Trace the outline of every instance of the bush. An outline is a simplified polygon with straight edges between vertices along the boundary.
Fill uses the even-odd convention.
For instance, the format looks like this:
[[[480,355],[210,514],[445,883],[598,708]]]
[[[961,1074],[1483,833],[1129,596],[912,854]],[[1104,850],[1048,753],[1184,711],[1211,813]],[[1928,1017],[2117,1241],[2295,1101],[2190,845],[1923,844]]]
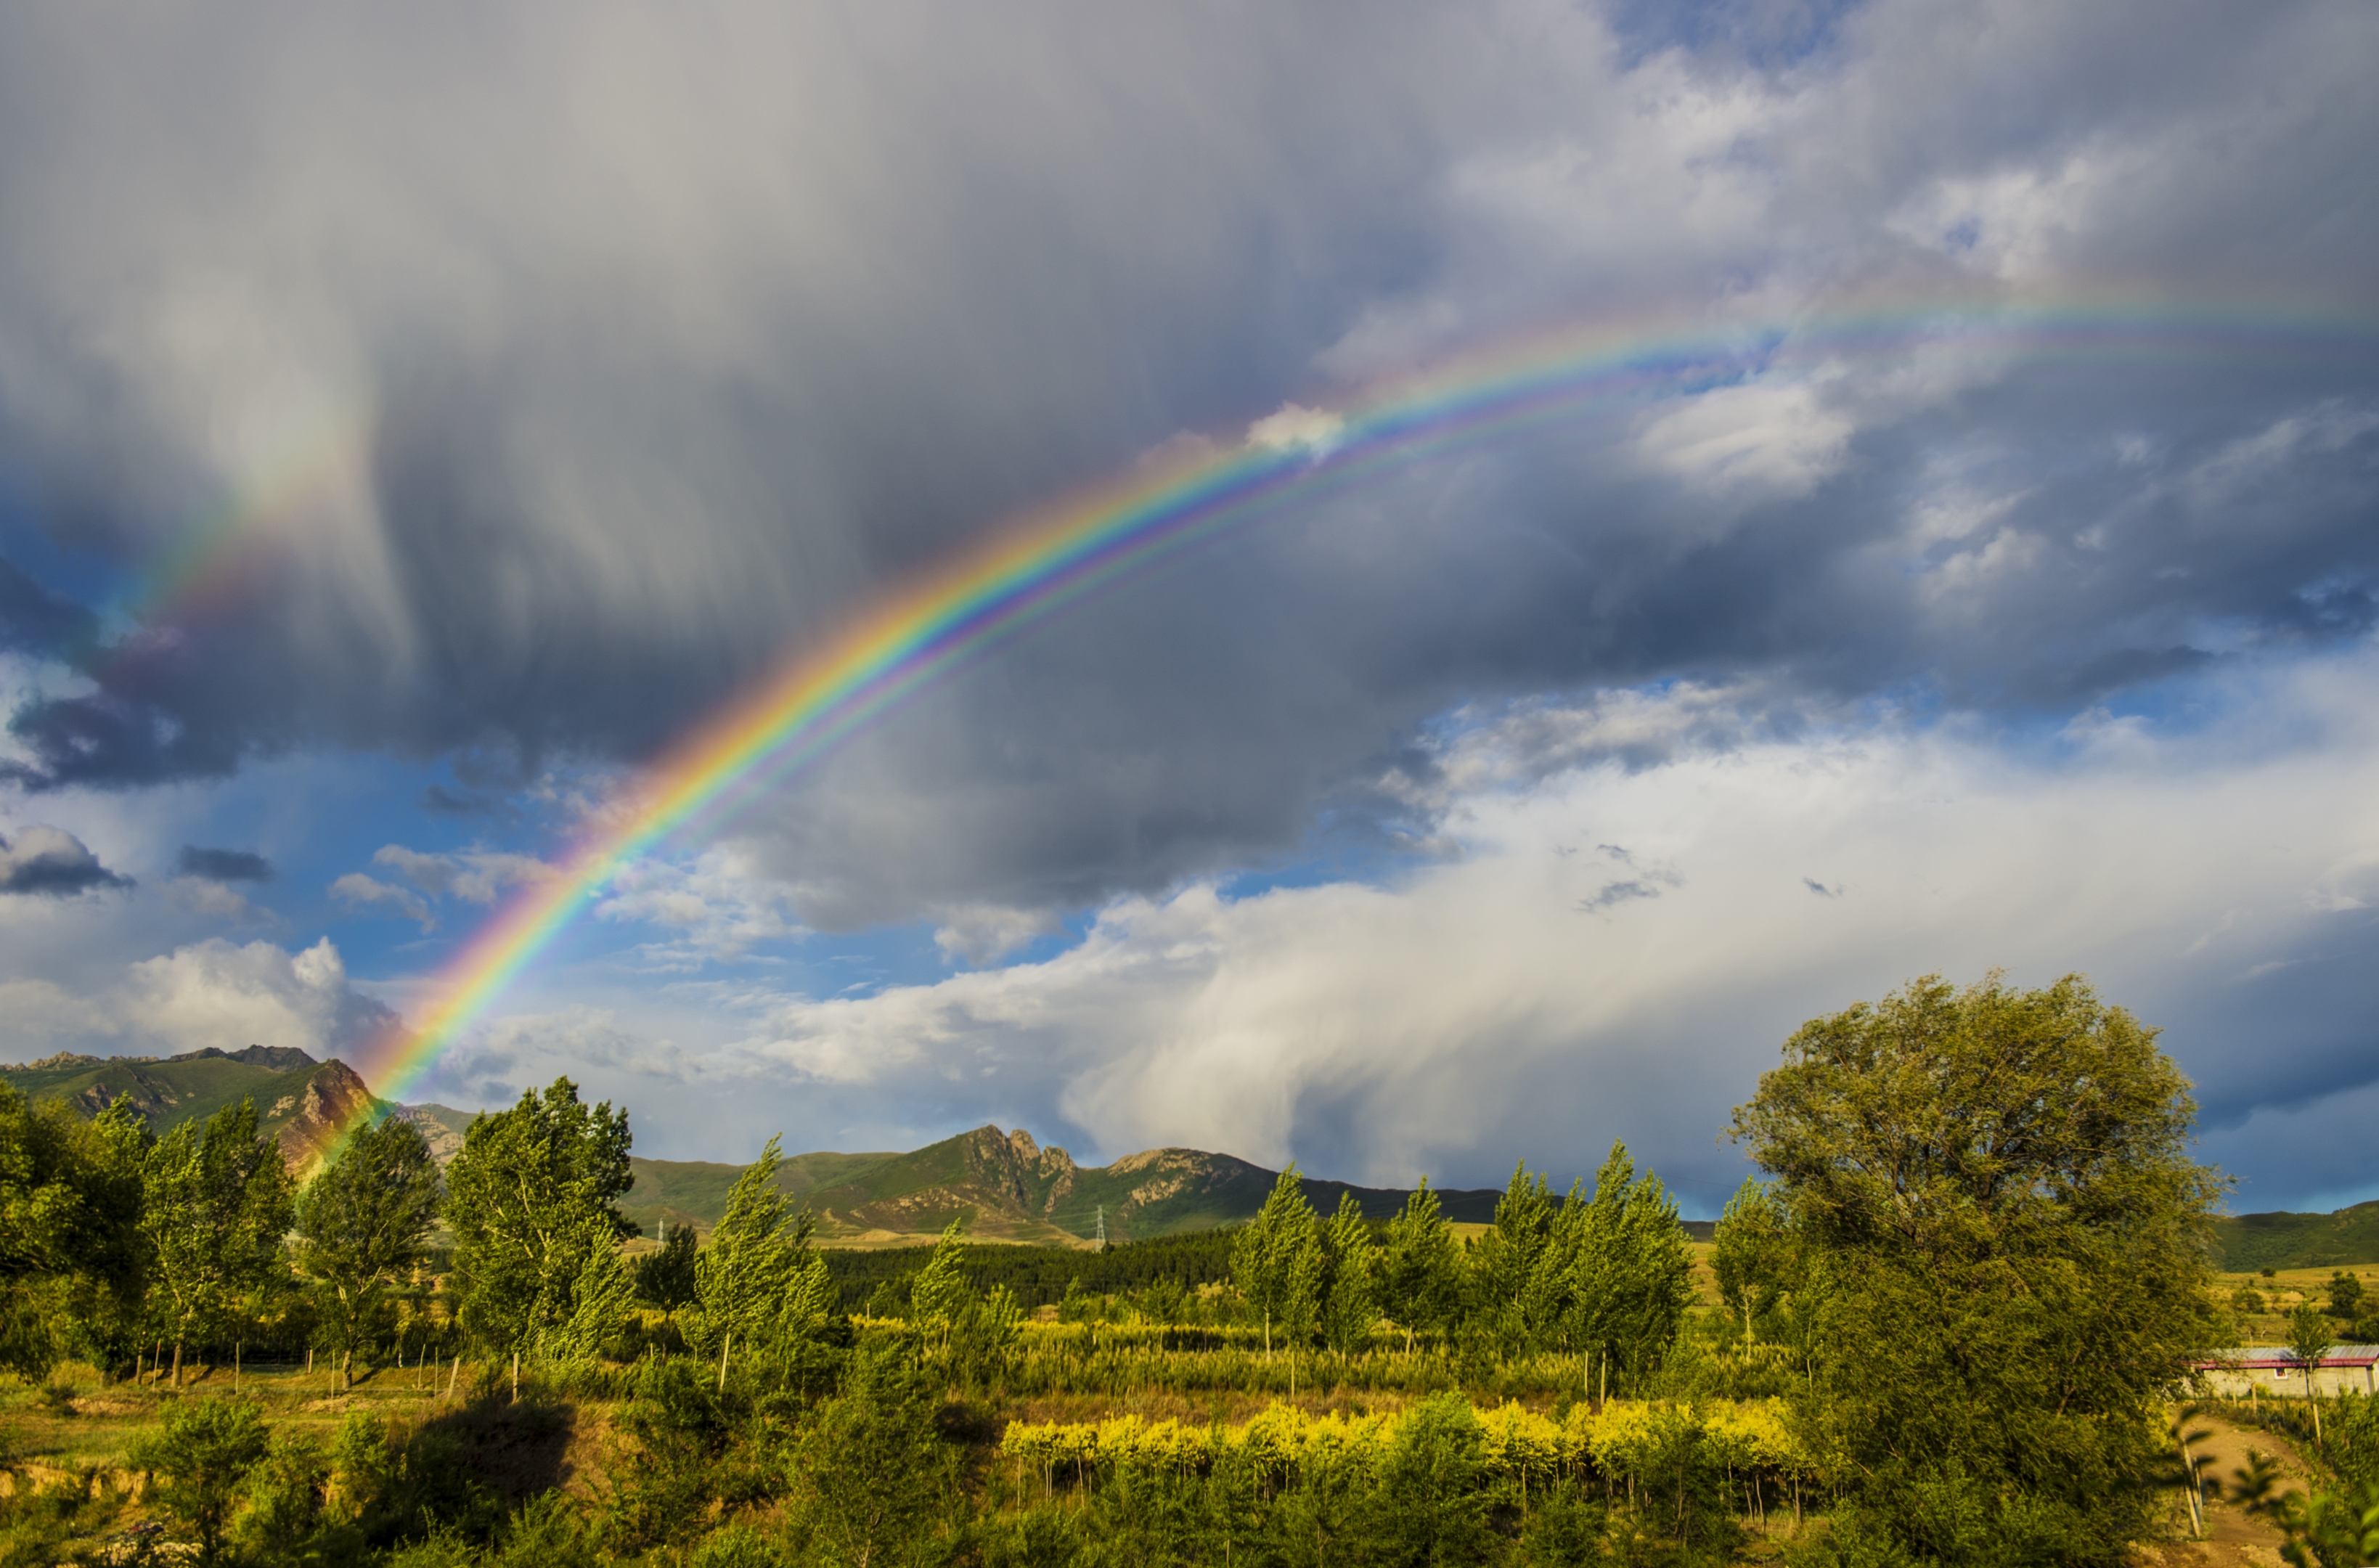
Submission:
[[[248,1475],[269,1452],[269,1434],[256,1403],[232,1395],[179,1401],[167,1408],[161,1429],[133,1443],[129,1455],[132,1465],[160,1478],[154,1494],[168,1511],[198,1532],[201,1562],[222,1562],[224,1529]]]

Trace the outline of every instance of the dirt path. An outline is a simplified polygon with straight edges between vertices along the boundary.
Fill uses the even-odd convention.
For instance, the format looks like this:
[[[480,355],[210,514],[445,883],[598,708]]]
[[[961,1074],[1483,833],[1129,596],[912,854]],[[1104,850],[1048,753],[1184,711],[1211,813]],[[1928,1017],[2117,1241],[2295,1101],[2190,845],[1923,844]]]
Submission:
[[[2185,1518],[2176,1540],[2139,1550],[2133,1560],[2146,1568],[2229,1568],[2233,1565],[2282,1568],[2281,1534],[2264,1521],[2248,1516],[2230,1502],[2208,1502],[2205,1510],[2206,1538],[2190,1541]],[[2249,1450],[2259,1451],[2278,1462],[2279,1491],[2302,1493],[2311,1471],[2287,1439],[2266,1431],[2236,1426],[2213,1417],[2200,1416],[2186,1423],[2200,1476],[2219,1485],[2226,1497],[2248,1466]]]

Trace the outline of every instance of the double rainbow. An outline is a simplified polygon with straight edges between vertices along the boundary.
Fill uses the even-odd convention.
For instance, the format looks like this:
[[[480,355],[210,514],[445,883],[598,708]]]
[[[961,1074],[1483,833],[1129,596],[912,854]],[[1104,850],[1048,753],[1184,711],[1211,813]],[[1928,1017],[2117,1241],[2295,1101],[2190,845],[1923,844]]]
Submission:
[[[1646,405],[1656,397],[1832,363],[1925,356],[1933,365],[1968,356],[1992,369],[2023,359],[2327,361],[2364,375],[2379,347],[2372,321],[2302,311],[2214,311],[2122,302],[1967,312],[1937,305],[1718,333],[1568,332],[1467,359],[1332,412],[1287,411],[1235,444],[1144,466],[1011,524],[892,589],[822,642],[804,648],[717,711],[646,773],[629,802],[580,839],[549,875],[498,911],[443,970],[417,1019],[367,1051],[365,1069],[380,1095],[399,1099],[622,870],[739,787],[755,790],[811,761],[900,701],[1048,614],[1221,532],[1512,430]]]

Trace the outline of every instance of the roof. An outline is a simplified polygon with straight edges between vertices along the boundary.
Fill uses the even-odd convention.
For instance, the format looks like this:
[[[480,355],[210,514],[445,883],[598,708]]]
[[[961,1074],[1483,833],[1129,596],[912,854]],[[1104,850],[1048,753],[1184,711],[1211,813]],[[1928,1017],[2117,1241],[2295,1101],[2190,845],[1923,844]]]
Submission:
[[[2286,1346],[2249,1346],[2219,1351],[2212,1357],[2192,1363],[2193,1369],[2261,1370],[2282,1372],[2294,1369],[2300,1365],[2294,1353]],[[2379,1345],[2342,1344],[2331,1346],[2319,1359],[2320,1368],[2368,1369],[2379,1362]]]

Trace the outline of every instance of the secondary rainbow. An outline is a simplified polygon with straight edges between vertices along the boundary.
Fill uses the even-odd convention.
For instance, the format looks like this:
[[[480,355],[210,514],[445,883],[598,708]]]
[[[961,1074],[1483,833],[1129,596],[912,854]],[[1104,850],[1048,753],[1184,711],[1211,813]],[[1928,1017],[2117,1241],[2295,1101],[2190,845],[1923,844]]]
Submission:
[[[2220,310],[2120,300],[2049,307],[1973,308],[1938,302],[1767,326],[1695,332],[1584,331],[1537,337],[1410,378],[1334,411],[1301,411],[1255,426],[1250,440],[1142,466],[1012,523],[888,592],[823,641],[803,649],[702,722],[645,774],[629,799],[565,854],[551,875],[518,894],[486,923],[436,981],[417,1019],[366,1052],[366,1071],[381,1096],[398,1099],[626,866],[726,797],[782,778],[914,692],[1064,606],[1232,527],[1516,429],[1646,406],[1656,397],[1823,365],[1918,355],[1935,368],[1969,355],[1985,366],[2047,356],[2099,362],[2180,358],[2318,360],[2365,372],[2379,353],[2373,322],[2300,309]]]

